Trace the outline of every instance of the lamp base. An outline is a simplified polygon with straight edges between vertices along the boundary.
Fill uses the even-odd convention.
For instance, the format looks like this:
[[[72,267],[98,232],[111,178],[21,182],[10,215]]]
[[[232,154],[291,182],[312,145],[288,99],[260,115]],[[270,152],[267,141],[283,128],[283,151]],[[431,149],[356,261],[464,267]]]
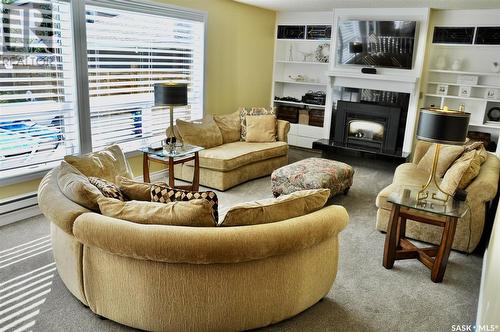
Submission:
[[[418,192],[417,197],[417,201],[421,202],[428,199],[431,199],[445,203],[448,202],[451,195],[440,188],[440,187],[436,179],[436,173],[438,162],[441,145],[436,143],[435,151],[432,168],[431,173],[427,182],[425,185],[422,185],[422,189]],[[430,186],[432,182],[438,191],[431,194],[428,189]],[[439,192],[440,193],[444,194],[444,198],[438,197]]]

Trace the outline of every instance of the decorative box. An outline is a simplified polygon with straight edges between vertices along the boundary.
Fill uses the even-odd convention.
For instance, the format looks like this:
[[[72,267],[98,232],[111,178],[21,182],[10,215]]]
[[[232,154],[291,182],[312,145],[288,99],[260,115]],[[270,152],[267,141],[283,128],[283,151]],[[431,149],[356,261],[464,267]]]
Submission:
[[[458,84],[469,85],[477,85],[478,83],[478,76],[472,75],[459,75],[457,78],[457,82]]]

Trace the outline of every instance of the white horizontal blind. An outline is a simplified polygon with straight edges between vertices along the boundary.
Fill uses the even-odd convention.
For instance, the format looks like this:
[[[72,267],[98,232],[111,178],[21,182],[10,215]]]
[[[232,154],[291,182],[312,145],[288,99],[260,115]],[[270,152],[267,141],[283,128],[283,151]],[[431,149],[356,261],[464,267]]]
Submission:
[[[355,57],[355,54],[350,53],[349,48],[349,43],[354,42],[364,42],[361,38],[361,33],[359,23],[358,21],[346,21],[339,25],[339,33],[340,35],[338,39],[339,44],[337,48],[339,53],[338,56],[343,64],[348,63],[351,59]]]
[[[157,15],[150,14],[127,8],[125,2],[121,2],[120,10],[113,6],[86,5],[87,50],[91,121],[93,150],[98,150],[109,144],[119,143],[125,151],[130,151],[140,146],[163,138],[169,122],[169,113],[166,107],[154,107],[153,84],[161,82],[177,82],[188,83],[188,107],[175,107],[175,117],[190,120],[199,119],[203,116],[204,22],[175,18],[160,11]]]
[[[78,128],[74,102],[74,74],[70,6],[68,1],[48,0],[10,1],[11,4],[0,3],[2,20],[0,27],[0,178],[43,167],[51,167],[54,162],[60,160],[64,155],[78,153],[77,132]]]

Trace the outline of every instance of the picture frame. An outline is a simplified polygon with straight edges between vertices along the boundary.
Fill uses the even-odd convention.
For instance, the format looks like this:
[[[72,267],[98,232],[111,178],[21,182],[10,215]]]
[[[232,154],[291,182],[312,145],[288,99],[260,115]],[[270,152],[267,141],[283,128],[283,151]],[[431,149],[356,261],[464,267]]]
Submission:
[[[447,95],[448,93],[448,87],[450,87],[446,84],[438,84],[436,88],[436,94],[441,95]]]
[[[491,89],[486,89],[485,93],[484,98],[489,99],[499,99],[499,91],[496,89],[489,88]]]
[[[470,97],[471,95],[471,91],[472,87],[470,86],[459,86],[459,91],[458,95],[461,97]]]

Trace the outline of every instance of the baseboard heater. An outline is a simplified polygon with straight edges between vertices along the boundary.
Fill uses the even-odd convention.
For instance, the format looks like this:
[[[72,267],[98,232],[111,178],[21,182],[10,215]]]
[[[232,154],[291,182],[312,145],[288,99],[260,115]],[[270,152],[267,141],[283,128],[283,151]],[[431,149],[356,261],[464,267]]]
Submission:
[[[38,206],[37,196],[36,192],[26,194],[22,195],[8,198],[0,201],[0,226],[2,226],[35,216],[40,215],[41,212]]]

